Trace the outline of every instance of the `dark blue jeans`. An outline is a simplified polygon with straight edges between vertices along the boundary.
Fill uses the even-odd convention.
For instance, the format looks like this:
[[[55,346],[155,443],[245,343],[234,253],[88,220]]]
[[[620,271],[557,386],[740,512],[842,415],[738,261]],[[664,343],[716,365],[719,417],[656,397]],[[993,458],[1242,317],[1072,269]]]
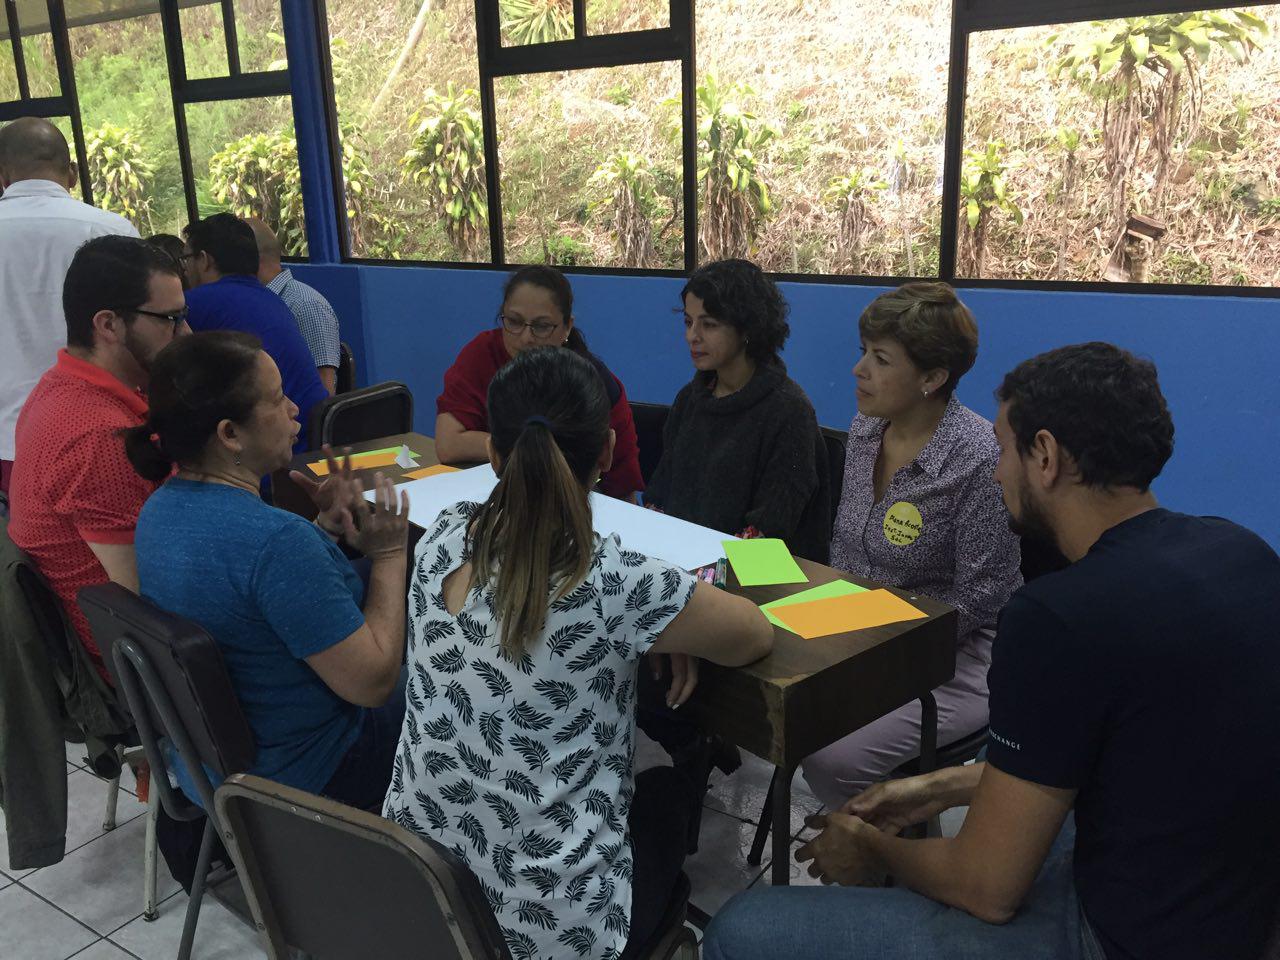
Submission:
[[[396,688],[389,700],[380,707],[365,709],[359,736],[344,756],[338,768],[321,792],[324,796],[358,808],[380,812],[390,781],[405,711],[405,694],[407,671],[402,669]]]
[[[714,917],[702,944],[703,960],[772,960],[790,955],[821,960],[834,957],[843,960],[1104,960],[1104,956],[1080,908],[1075,891],[1071,861],[1074,844],[1074,818],[1069,818],[1016,918],[999,927],[900,887],[880,889],[831,886],[816,887],[756,888],[735,897]]]

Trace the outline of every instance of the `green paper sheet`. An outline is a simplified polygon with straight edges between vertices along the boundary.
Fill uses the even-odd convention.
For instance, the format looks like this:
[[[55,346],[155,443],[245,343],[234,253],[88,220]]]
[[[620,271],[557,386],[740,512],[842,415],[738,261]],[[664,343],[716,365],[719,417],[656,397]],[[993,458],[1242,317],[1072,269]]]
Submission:
[[[784,629],[789,629],[771,612],[772,608],[857,593],[866,592],[866,588],[857,585],[846,581],[834,581],[827,584],[797,593],[781,599],[762,605],[761,609],[772,623]]]
[[[769,538],[729,540],[723,542],[726,555],[736,574],[740,585],[745,587],[809,582],[808,578],[799,567],[782,540]]]

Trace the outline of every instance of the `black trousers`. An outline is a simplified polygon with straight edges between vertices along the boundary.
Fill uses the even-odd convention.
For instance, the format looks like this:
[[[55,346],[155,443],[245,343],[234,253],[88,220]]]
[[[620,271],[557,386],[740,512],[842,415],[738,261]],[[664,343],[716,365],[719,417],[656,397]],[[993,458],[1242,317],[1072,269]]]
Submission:
[[[635,792],[628,821],[633,855],[632,908],[629,938],[619,960],[631,960],[642,955],[642,951],[659,932],[663,919],[669,911],[688,847],[688,835],[701,803],[699,793],[683,772],[672,767],[654,767],[635,776]]]

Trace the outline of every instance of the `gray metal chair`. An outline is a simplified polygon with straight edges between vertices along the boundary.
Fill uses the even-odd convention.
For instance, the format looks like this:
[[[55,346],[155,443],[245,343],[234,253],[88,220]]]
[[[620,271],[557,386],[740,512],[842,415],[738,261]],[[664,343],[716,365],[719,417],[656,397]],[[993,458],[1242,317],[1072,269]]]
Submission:
[[[505,960],[511,955],[478,880],[457,857],[441,845],[371,813],[254,776],[241,774],[229,778],[216,790],[217,815],[271,960],[287,960],[292,949],[329,960],[362,960],[373,955],[389,958],[429,957],[433,960]],[[661,960],[682,955],[696,957],[696,940],[684,923],[689,886],[685,879],[660,933],[641,955]]]
[[[319,403],[312,410],[309,427],[309,449],[318,450],[326,443],[339,446],[410,432],[413,428],[413,415],[414,407],[412,394],[405,384],[395,381],[389,381],[356,390],[338,394]]]
[[[81,589],[77,599],[113,669],[113,674],[133,716],[152,771],[152,786],[171,819],[190,822],[207,815],[177,959],[189,960],[217,835],[221,832],[217,821],[210,773],[217,780],[251,767],[256,750],[252,733],[238,703],[217,644],[202,627],[159,608],[121,586],[111,583]],[[160,740],[166,739],[177,752],[200,798],[198,806],[171,785],[169,758]]]

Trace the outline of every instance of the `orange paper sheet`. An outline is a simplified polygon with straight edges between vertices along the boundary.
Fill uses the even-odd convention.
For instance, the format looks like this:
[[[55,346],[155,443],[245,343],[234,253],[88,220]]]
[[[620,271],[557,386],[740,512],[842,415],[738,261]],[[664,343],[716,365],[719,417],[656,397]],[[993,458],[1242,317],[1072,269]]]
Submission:
[[[403,475],[402,479],[407,480],[412,480],[421,479],[446,473],[457,472],[459,468],[454,467],[443,464],[438,464],[426,467],[423,467]]]
[[[352,469],[367,469],[394,465],[400,448],[396,447],[373,451],[351,454]],[[314,475],[324,477],[330,472],[326,460],[322,459],[308,464],[308,467]],[[341,465],[343,459],[339,456],[336,461]]]
[[[886,589],[868,591],[775,608],[769,611],[793,632],[805,638],[810,639],[910,620],[924,619],[928,616]]]

